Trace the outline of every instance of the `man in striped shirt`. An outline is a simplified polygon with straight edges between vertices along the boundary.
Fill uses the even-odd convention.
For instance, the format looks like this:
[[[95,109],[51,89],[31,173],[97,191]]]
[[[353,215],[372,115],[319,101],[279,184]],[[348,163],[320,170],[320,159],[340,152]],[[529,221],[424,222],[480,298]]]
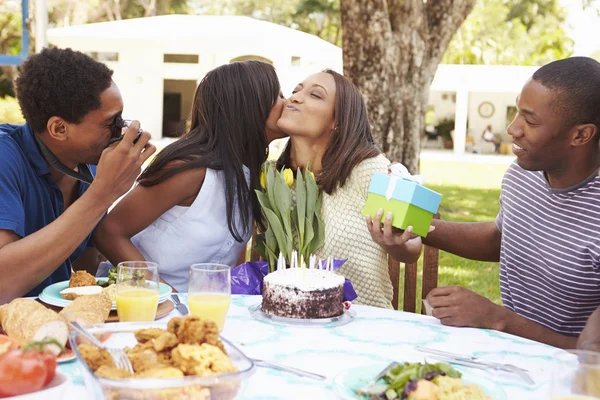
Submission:
[[[600,178],[597,173],[600,166],[600,63],[590,58],[574,57],[548,64],[540,68],[525,85],[517,99],[518,114],[507,130],[513,139],[513,151],[517,159],[504,176],[500,201],[501,209],[495,222],[465,223],[434,221],[435,230],[423,241],[427,244],[466,258],[485,261],[500,261],[500,285],[504,307],[496,305],[486,298],[462,287],[442,287],[434,290],[426,297],[433,308],[433,315],[447,325],[477,327],[503,331],[559,347],[574,348],[587,319],[600,304]],[[395,246],[388,244],[386,249],[393,256]],[[401,246],[400,236],[396,235],[397,246]]]

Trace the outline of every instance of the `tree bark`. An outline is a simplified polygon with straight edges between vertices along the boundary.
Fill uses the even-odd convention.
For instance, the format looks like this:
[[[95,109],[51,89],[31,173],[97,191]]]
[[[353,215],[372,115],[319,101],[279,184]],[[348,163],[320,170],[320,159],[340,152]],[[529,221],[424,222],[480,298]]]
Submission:
[[[157,14],[156,0],[140,0],[140,2],[144,9],[144,17],[156,16]]]
[[[428,103],[429,89],[439,63],[453,35],[473,8],[475,0],[341,0],[342,33],[344,73],[359,89],[365,99],[375,140],[389,159],[403,163],[413,174],[419,171],[420,138],[424,130],[424,118]]]

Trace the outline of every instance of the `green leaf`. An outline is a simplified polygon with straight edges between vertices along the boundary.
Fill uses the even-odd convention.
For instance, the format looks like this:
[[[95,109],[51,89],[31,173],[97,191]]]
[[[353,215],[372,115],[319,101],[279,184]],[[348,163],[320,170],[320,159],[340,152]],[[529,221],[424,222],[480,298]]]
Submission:
[[[265,234],[258,234],[255,236],[255,240],[254,251],[260,255],[263,259],[267,260],[266,254],[266,243]]]
[[[265,171],[266,179],[266,190],[270,205],[275,205],[275,195],[274,191],[275,181],[275,169],[271,163],[267,163]]]
[[[310,255],[311,251],[314,247],[311,243],[315,236],[315,227],[314,223],[316,210],[315,210],[319,193],[319,188],[307,166],[304,176],[306,187],[306,209],[305,216],[306,214],[305,223],[304,254]]]
[[[290,216],[291,210],[291,192],[281,172],[277,171],[275,177],[274,191],[276,208],[274,210],[282,222],[285,232],[284,231],[286,240],[285,244],[285,248],[288,255],[291,254],[293,246],[293,237]]]
[[[314,179],[310,173],[308,173],[309,170],[307,168],[307,172],[305,175],[306,185],[306,214],[307,218],[311,219],[305,223],[308,224],[312,222],[312,218],[315,212],[315,208],[319,190],[317,185]]]
[[[313,240],[315,235],[314,232],[313,224],[312,223],[310,224],[306,224],[305,229],[305,238],[304,249],[303,247],[302,252],[306,257],[307,253],[308,255],[312,254],[311,249],[312,240]]]
[[[313,230],[314,228],[314,239],[311,243],[310,248],[310,253],[313,253],[324,245],[325,237],[325,228],[324,223],[321,218],[321,214],[320,213],[322,205],[322,195],[320,194],[317,199],[315,210],[315,216]]]
[[[263,196],[263,201],[261,202],[261,206],[264,207],[266,207],[272,209],[272,206],[268,197],[266,193],[261,190],[259,190],[255,189],[255,193],[257,194],[257,197]]]
[[[297,215],[296,222],[296,227],[298,232],[299,250],[304,254],[305,241],[304,236],[305,231],[306,209],[306,186],[300,168],[297,169],[296,190],[296,212],[292,214]]]
[[[288,257],[286,242],[285,234],[282,226],[277,216],[272,210],[268,209],[263,209],[264,212],[269,224],[269,228],[271,228],[277,242],[278,247],[283,253],[284,257]]]
[[[269,265],[270,272],[272,272],[275,268],[277,258],[278,257],[274,255],[279,253],[276,239],[274,234],[270,226],[265,233],[265,245],[266,253],[264,258],[268,261]]]

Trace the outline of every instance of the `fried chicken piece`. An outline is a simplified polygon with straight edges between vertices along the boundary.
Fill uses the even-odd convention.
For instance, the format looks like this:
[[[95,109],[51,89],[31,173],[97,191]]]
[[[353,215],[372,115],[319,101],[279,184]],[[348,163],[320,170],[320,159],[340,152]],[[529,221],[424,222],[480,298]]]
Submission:
[[[163,366],[159,367],[156,367],[145,371],[136,375],[135,378],[179,378],[184,376],[183,372],[180,369],[168,366]]]
[[[203,320],[195,316],[186,316],[181,318],[177,317],[170,320],[168,324],[168,330],[176,335],[180,344],[198,344],[198,345],[206,343],[217,347],[225,353],[225,350],[223,344],[220,340],[218,327],[213,321],[207,320]]]
[[[169,351],[178,345],[179,343],[178,339],[176,335],[170,332],[164,331],[164,333],[158,337],[153,340],[153,346],[155,351],[158,352]]]
[[[95,371],[95,374],[100,377],[111,379],[123,379],[132,378],[133,376],[129,371],[119,368],[109,366],[103,365]]]
[[[136,339],[139,343],[144,343],[157,338],[161,336],[163,334],[167,332],[166,330],[158,328],[151,328],[147,329],[142,329],[134,332]]]
[[[85,271],[75,271],[71,276],[69,283],[69,288],[79,287],[86,286],[97,286],[96,278],[92,275]]]
[[[150,340],[148,342],[136,344],[133,349],[125,348],[125,352],[129,355],[134,354],[132,353],[142,352],[146,350],[154,350],[153,344]]]
[[[172,359],[171,350],[166,350],[168,351],[162,351],[158,353],[158,357],[159,363],[160,363],[166,366],[171,366],[172,364]]]
[[[231,360],[222,350],[215,346],[205,343],[200,345],[194,344],[181,344],[172,350],[172,364],[182,370],[185,375],[208,375],[238,371]]]
[[[196,386],[191,386],[163,389],[109,389],[105,391],[105,398],[108,400],[174,400],[208,400],[212,399],[227,400],[234,397],[215,397],[211,395],[211,390],[203,386],[195,385]]]
[[[138,352],[133,352],[127,355],[131,362],[133,368],[136,373],[140,373],[157,367],[159,365],[159,361],[157,353],[152,349],[148,349]]]
[[[83,359],[92,371],[97,371],[100,367],[104,366],[116,368],[115,364],[110,354],[107,350],[99,348],[93,345],[87,344],[81,344],[76,347]]]

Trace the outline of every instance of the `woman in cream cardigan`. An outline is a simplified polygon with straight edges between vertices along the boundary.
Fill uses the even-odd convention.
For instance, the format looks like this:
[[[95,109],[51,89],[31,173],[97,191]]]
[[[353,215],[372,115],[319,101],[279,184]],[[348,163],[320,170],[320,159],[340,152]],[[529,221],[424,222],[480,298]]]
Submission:
[[[310,76],[296,87],[292,95],[287,101],[278,124],[279,128],[290,136],[290,140],[278,163],[279,167],[303,168],[308,165],[315,175],[323,196],[322,215],[325,225],[325,245],[315,254],[322,259],[331,256],[337,259],[348,259],[338,272],[351,281],[358,295],[356,303],[387,308],[391,308],[392,286],[388,271],[387,255],[381,247],[373,241],[367,225],[380,230],[381,228],[376,216],[372,222],[369,217],[366,224],[362,214],[372,176],[375,172],[387,173],[390,163],[375,145],[370,128],[365,103],[357,88],[339,73],[329,70]],[[414,262],[419,258],[422,243],[419,238],[410,239],[410,231],[400,239],[405,252],[399,261]]]

